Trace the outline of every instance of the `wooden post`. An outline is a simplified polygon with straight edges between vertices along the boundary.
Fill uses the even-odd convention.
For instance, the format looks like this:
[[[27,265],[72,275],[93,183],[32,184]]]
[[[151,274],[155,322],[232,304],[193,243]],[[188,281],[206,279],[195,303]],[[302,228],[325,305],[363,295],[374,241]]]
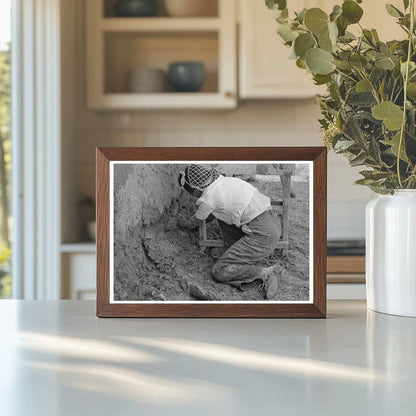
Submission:
[[[287,170],[285,165],[285,167],[282,175],[280,175],[282,185],[283,207],[283,215],[282,236],[283,242],[288,242],[289,222],[289,215],[290,193],[291,179],[292,171],[292,167],[289,165]]]
[[[202,220],[199,225],[199,237],[201,241],[206,241],[207,239],[207,234],[206,221],[204,220]]]

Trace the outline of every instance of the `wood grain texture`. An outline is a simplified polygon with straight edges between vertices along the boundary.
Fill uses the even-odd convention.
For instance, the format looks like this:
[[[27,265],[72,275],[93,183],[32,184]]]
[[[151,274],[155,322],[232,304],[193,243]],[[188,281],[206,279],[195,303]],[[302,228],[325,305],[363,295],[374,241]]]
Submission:
[[[313,234],[314,248],[313,252],[314,266],[314,303],[324,318],[326,315],[326,272],[327,250],[327,148],[320,147],[320,151],[313,161]]]
[[[97,317],[165,317],[256,318],[326,318],[326,176],[327,150],[323,147],[249,147],[229,148],[199,147],[153,148],[97,148],[97,156],[97,270]],[[275,304],[265,300],[261,303],[227,303],[223,302],[213,303],[200,302],[196,303],[170,303],[110,304],[109,271],[110,190],[109,161],[187,161],[196,160],[237,161],[313,161],[313,304]]]

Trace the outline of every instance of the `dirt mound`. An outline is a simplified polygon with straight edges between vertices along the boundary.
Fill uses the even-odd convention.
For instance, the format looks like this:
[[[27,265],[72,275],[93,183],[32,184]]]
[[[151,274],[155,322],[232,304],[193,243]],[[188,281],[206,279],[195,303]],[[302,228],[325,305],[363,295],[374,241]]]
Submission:
[[[115,238],[115,248],[117,252],[115,268],[114,291],[114,300],[215,300],[224,301],[247,300],[264,300],[264,295],[261,289],[257,286],[245,291],[215,281],[211,274],[212,267],[224,249],[207,249],[203,252],[198,246],[198,230],[188,231],[177,226],[177,212],[189,217],[195,212],[195,200],[184,193],[172,205],[157,224],[130,229],[123,238]],[[292,185],[297,197],[290,200],[289,238],[290,248],[284,256],[278,251],[260,264],[267,266],[279,264],[286,268],[290,279],[281,286],[281,292],[278,300],[309,300],[309,242],[306,237],[309,233],[309,204],[308,199],[309,191],[307,182],[299,182]],[[281,184],[275,183],[252,183],[264,193],[273,197],[281,194]],[[208,238],[220,238],[220,229],[214,220],[208,226]]]

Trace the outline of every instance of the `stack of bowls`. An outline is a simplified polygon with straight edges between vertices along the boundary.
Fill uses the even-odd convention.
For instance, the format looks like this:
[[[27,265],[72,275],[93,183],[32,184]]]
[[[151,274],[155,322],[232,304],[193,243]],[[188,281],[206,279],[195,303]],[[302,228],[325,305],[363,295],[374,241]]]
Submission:
[[[166,72],[162,70],[158,69],[144,68],[139,68],[134,70],[129,73],[128,82],[128,91],[132,93],[158,93],[165,92],[167,88],[167,79]]]

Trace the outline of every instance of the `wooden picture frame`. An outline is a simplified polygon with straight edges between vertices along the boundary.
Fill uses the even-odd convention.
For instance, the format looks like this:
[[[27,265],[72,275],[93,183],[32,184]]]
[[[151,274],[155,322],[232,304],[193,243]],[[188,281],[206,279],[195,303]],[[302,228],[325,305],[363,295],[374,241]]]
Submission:
[[[156,148],[148,147],[144,148],[97,148],[96,154],[97,240],[97,298],[96,311],[98,317],[176,317],[247,318],[326,318],[326,248],[327,202],[326,192],[327,178],[327,150],[323,147],[250,147],[221,148],[207,147],[203,148],[189,147]],[[180,162],[199,161],[242,162],[254,162],[277,161],[278,163],[299,161],[299,163],[309,161],[313,175],[310,179],[312,200],[310,202],[310,234],[312,266],[309,273],[312,277],[310,301],[301,303],[249,302],[157,302],[115,303],[110,301],[110,223],[113,219],[110,212],[110,164],[120,162],[133,162],[140,163],[153,161]]]

